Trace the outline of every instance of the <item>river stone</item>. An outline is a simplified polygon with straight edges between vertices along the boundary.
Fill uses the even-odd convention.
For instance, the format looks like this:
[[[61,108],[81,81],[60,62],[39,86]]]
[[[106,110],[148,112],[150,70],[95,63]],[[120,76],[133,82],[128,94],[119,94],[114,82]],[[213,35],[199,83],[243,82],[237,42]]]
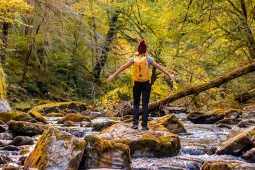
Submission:
[[[255,169],[255,165],[250,163],[236,162],[232,162],[230,161],[226,162],[220,161],[216,162],[210,161],[208,161],[204,163],[201,169],[202,170],[253,170]]]
[[[186,133],[186,128],[185,130],[184,126],[180,120],[173,114],[171,114],[164,116],[157,120],[155,118],[154,120],[149,122],[150,127],[152,127],[154,131],[155,130],[160,130],[158,131],[166,130],[172,133],[177,134],[182,133]]]
[[[9,145],[19,146],[24,145],[33,145],[34,143],[32,138],[28,136],[17,136],[13,139],[14,140],[10,142]]]
[[[224,110],[220,109],[216,109],[216,110],[205,112],[206,111],[201,111],[193,112],[187,115],[187,119],[196,124],[213,124],[220,120],[224,118],[225,112],[224,114]]]
[[[6,112],[0,112],[0,119],[1,121],[6,123],[12,120],[21,121],[19,120],[25,121],[32,122],[34,119],[28,114],[27,113],[13,110],[12,111]]]
[[[21,121],[10,121],[7,123],[9,131],[13,133],[17,136],[30,136],[41,135],[47,127],[48,126],[40,123],[33,123]]]
[[[110,127],[104,130],[99,134],[98,135],[100,138],[105,139],[111,141],[118,142],[126,144],[130,147],[131,156],[134,157],[166,157],[173,156],[177,155],[180,149],[180,141],[177,135],[164,130],[165,131],[152,131],[154,130],[145,131],[137,129],[131,129],[132,123],[125,123],[121,122],[113,125]]]
[[[7,100],[5,99],[0,99],[0,112],[7,112],[11,111],[10,105],[9,104]]]
[[[116,123],[118,122],[109,121],[105,121],[107,122],[96,122],[92,124],[92,129],[93,131],[97,131],[97,132],[101,131],[106,128],[111,126]]]
[[[124,169],[128,170],[132,168],[130,167],[131,163],[130,150],[127,145],[120,143],[113,142],[101,139],[95,135],[89,135],[83,138],[86,142],[86,147],[84,152],[84,156],[85,160],[81,161],[85,163],[81,164],[80,169],[97,168],[107,168],[112,169],[110,168],[119,169]]]
[[[242,153],[252,148],[252,142],[251,140],[252,138],[255,134],[255,126],[252,126],[252,127],[244,129],[238,133],[234,136],[229,138],[222,142],[221,143],[219,147],[217,148],[216,153],[216,154],[220,155],[227,154],[238,156],[241,156],[241,152]]]
[[[66,121],[80,122],[85,121],[90,121],[89,117],[78,114],[69,114],[64,117],[58,120],[57,124],[62,124]]]
[[[242,155],[242,158],[247,161],[251,163],[255,163],[255,148],[253,148],[249,150]]]
[[[86,143],[85,141],[70,134],[66,132],[60,131],[50,126],[41,136],[38,141],[34,149],[26,159],[24,163],[24,169],[35,168],[47,170],[59,169],[77,170],[78,168],[84,152],[84,148]]]

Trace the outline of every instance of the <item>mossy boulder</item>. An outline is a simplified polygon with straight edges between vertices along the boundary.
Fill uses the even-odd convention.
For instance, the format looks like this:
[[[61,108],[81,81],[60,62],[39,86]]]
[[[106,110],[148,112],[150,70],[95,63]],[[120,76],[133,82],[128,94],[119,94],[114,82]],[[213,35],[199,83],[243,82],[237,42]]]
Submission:
[[[235,136],[227,138],[225,141],[221,142],[219,147],[217,148],[216,153],[216,154],[221,155],[226,154],[238,156],[241,156],[242,153],[252,148],[252,138],[255,134],[255,126],[252,126],[252,127],[244,129],[235,135]]]
[[[155,118],[154,120],[149,122],[150,127],[154,128],[152,129],[154,130],[158,130],[163,131],[161,130],[166,130],[170,132],[175,134],[182,133],[186,133],[186,128],[185,130],[184,126],[180,120],[173,114],[169,114],[169,115],[164,116],[157,120]]]
[[[48,122],[46,118],[38,112],[33,110],[32,110],[27,113],[37,122],[41,122],[45,124],[48,124]]]
[[[225,115],[225,111],[222,109],[214,109],[216,110],[206,112],[204,111],[199,111],[193,112],[187,115],[187,119],[196,124],[213,124],[222,119],[223,119]]]
[[[45,116],[48,117],[63,117],[65,115],[61,113],[56,113],[52,112],[50,113],[49,113]]]
[[[97,131],[97,132],[101,131],[106,128],[111,126],[116,123],[118,122],[110,121],[106,121],[104,122],[96,122],[92,124],[92,129],[93,131]]]
[[[173,156],[177,155],[180,149],[180,141],[177,135],[169,132],[167,131],[157,131],[151,130],[147,131],[143,131],[139,129],[131,129],[132,123],[117,123],[108,128],[107,128],[101,132],[98,136],[103,139],[116,142],[127,144],[130,148],[131,156],[134,157],[166,157]]]
[[[206,161],[208,162],[205,162],[202,166],[201,170],[253,170],[255,169],[255,165],[253,164],[246,163],[240,162],[235,162],[227,161],[229,162],[217,161],[219,162],[215,161],[216,162],[210,161]]]
[[[80,122],[84,121],[88,121],[90,122],[90,121],[89,117],[78,114],[69,114],[64,117],[60,119],[59,119],[57,123],[60,124],[62,124],[66,121]]]
[[[24,169],[34,168],[41,169],[60,169],[77,170],[78,168],[84,152],[84,148],[86,144],[84,140],[76,137],[66,132],[60,131],[50,126],[41,136],[36,144],[35,148],[25,160],[24,165]]]
[[[31,115],[27,114],[27,113],[13,110],[9,112],[0,112],[0,120],[6,123],[10,121],[10,120],[23,121],[33,122],[34,120]]]
[[[77,102],[71,101],[73,102],[62,102],[50,103],[39,105],[35,107],[32,109],[31,110],[39,112],[43,115],[45,115],[49,113],[54,112],[59,113],[57,112],[63,113],[67,113],[82,112],[86,110],[87,110],[86,104],[81,102]]]
[[[7,123],[9,131],[17,136],[30,136],[41,135],[47,127],[47,125],[43,125],[42,123],[34,123],[22,121],[10,121]]]
[[[96,168],[111,168],[118,169],[116,168],[123,169],[132,169],[130,168],[131,162],[130,151],[128,146],[124,144],[120,143],[112,142],[105,140],[100,139],[100,138],[95,135],[89,135],[84,138],[86,142],[86,146],[84,154],[85,161],[84,159],[84,164],[82,165],[83,169]]]

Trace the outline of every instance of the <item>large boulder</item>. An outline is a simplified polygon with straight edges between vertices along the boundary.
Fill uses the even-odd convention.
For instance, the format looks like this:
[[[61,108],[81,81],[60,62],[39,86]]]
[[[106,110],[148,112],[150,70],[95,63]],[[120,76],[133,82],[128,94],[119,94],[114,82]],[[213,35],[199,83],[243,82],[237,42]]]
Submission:
[[[131,169],[130,165],[131,165],[130,149],[127,145],[123,144],[100,139],[100,138],[94,135],[89,135],[84,138],[86,142],[86,146],[84,154],[84,160],[81,162],[84,162],[80,165],[80,169],[98,168],[121,169]]]
[[[38,141],[34,149],[26,159],[24,163],[24,169],[34,168],[47,170],[54,169],[60,169],[77,170],[78,168],[84,152],[84,148],[86,144],[84,140],[76,137],[66,132],[60,131],[50,126],[41,136]]]
[[[182,133],[186,133],[186,128],[185,130],[184,126],[180,120],[173,114],[171,114],[164,116],[157,120],[158,119],[154,119],[154,120],[149,122],[150,127],[152,127],[154,131],[155,130],[159,130],[161,131],[166,130],[172,133],[177,134]]]
[[[48,126],[40,123],[33,123],[22,121],[10,121],[6,124],[8,125],[8,130],[12,133],[18,136],[30,136],[41,135],[47,127]]]
[[[73,113],[82,112],[88,109],[85,103],[72,101],[73,102],[62,102],[50,103],[39,105],[30,110],[31,111],[35,111],[39,112],[43,115],[45,115],[52,112],[61,113]]]
[[[177,135],[164,130],[165,131],[155,131],[153,130],[145,131],[134,129],[131,128],[132,124],[130,123],[117,123],[108,128],[107,128],[101,132],[98,136],[103,139],[116,142],[127,144],[130,148],[131,156],[134,157],[166,157],[173,156],[177,155],[180,149],[180,141]]]
[[[0,120],[6,123],[10,121],[11,120],[22,121],[33,122],[34,120],[30,115],[24,112],[17,111],[13,110],[14,111],[6,112],[0,112]]]
[[[60,124],[62,124],[67,121],[80,122],[85,121],[89,121],[90,123],[90,121],[89,117],[78,114],[69,114],[63,117],[64,118],[59,119],[57,123]]]
[[[187,119],[196,124],[211,124],[215,123],[220,120],[223,119],[225,115],[225,111],[222,109],[214,109],[216,110],[205,112],[206,111],[201,111],[193,112],[187,115]]]
[[[255,126],[252,126],[252,127],[244,129],[236,134],[235,135],[235,136],[230,137],[221,143],[219,147],[217,148],[216,153],[216,154],[220,155],[227,154],[239,156],[241,156],[242,153],[252,148],[252,138],[255,134]]]
[[[215,161],[216,162],[212,161],[208,161],[204,163],[201,169],[202,170],[253,170],[255,169],[255,165],[253,164],[246,163],[240,162],[235,162],[227,161],[229,162],[217,161],[219,162]]]

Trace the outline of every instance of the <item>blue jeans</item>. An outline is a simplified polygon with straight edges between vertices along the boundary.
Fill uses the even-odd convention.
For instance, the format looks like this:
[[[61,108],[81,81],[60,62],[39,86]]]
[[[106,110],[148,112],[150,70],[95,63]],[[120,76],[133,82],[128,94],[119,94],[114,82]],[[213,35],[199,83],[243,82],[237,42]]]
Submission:
[[[141,94],[142,96],[142,127],[147,127],[148,119],[148,107],[151,90],[151,85],[148,80],[148,82],[135,82],[133,87],[133,91],[134,107],[133,121],[133,125],[138,125],[139,121],[139,117],[140,113],[139,110]]]

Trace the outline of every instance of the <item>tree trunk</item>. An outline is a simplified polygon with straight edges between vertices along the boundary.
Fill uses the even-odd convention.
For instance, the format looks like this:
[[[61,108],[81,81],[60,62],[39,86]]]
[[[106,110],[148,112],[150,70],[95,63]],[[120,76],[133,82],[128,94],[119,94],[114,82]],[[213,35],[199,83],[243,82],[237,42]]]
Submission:
[[[222,76],[206,83],[199,85],[193,86],[191,87],[176,93],[160,100],[150,103],[149,104],[149,111],[154,110],[165,104],[169,103],[184,97],[190,95],[194,94],[198,94],[203,91],[207,90],[214,87],[218,87],[223,84],[228,82],[229,81],[244,75],[255,71],[255,62],[251,63],[253,64],[249,64],[233,71]],[[127,114],[132,114],[134,110],[130,109],[128,111],[127,109]]]
[[[107,34],[106,39],[102,48],[102,52],[101,56],[96,63],[93,69],[93,74],[96,79],[98,79],[100,76],[100,74],[107,60],[109,49],[110,51],[110,45],[116,32],[117,28],[117,23],[120,12],[118,11],[116,11],[114,15],[112,17],[109,25],[109,29]]]
[[[4,66],[6,62],[6,52],[7,46],[8,32],[9,24],[6,22],[3,23],[2,32],[2,41],[3,45],[1,54],[1,61]]]

